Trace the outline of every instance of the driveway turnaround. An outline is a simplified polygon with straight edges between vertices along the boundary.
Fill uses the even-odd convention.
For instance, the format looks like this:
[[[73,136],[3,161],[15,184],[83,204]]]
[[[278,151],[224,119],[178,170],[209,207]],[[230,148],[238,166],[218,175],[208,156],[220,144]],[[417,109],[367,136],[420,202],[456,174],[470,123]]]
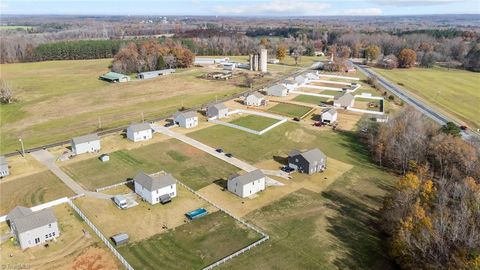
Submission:
[[[55,163],[55,157],[51,153],[46,150],[39,150],[31,153],[31,155],[37,160],[44,165],[53,173],[66,185],[78,195],[83,194],[100,199],[109,199],[112,197],[103,193],[91,192],[86,190],[82,187],[69,176],[62,171]]]

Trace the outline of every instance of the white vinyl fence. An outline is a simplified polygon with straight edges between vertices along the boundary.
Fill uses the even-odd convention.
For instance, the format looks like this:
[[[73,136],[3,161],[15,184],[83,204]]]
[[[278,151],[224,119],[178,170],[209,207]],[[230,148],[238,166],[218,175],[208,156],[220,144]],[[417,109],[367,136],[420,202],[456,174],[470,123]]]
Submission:
[[[115,184],[99,188],[96,189],[96,192],[99,192],[110,189],[120,186],[128,184],[133,182],[133,180],[129,180]]]

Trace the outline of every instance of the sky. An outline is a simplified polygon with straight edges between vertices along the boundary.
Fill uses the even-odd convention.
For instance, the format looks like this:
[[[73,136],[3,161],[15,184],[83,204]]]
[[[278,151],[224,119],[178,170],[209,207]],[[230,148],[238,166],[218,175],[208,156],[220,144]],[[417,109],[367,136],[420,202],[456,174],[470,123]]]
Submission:
[[[412,15],[435,14],[480,14],[480,0],[340,0],[202,0],[65,0],[0,0],[0,14],[57,14],[80,15],[181,15],[238,16],[322,16],[355,15],[365,16],[372,15]]]

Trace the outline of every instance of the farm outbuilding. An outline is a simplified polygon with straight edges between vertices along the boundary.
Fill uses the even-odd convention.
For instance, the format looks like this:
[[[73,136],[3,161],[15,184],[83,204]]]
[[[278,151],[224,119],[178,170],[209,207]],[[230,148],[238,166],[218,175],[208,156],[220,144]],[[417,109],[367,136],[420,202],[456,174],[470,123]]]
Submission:
[[[287,96],[289,91],[287,87],[281,84],[277,84],[267,88],[266,91],[267,95],[272,96],[284,97]]]
[[[135,192],[145,200],[151,204],[164,203],[177,195],[176,180],[171,174],[155,176],[148,175],[143,172],[141,172],[134,177],[134,186]]]
[[[128,243],[129,239],[129,238],[128,234],[124,233],[120,233],[122,234],[118,234],[111,237],[111,239],[114,243],[116,246]]]
[[[127,130],[127,138],[132,141],[135,142],[148,140],[152,138],[152,129],[149,123],[136,123],[138,124],[133,124],[128,127]]]
[[[228,190],[242,198],[250,196],[258,192],[265,190],[265,185],[266,177],[261,170],[258,169],[251,172],[249,172],[243,175],[233,175],[229,177],[227,185]]]
[[[218,119],[226,117],[228,114],[228,109],[223,102],[209,106],[207,109],[207,113],[206,111],[208,117],[215,117]]]
[[[298,77],[297,75],[294,79],[294,80],[299,86],[304,84],[307,83],[307,78],[304,77],[300,75]]]
[[[229,58],[228,57],[224,58],[217,58],[199,57],[195,57],[194,62],[195,65],[211,65],[223,63],[229,62]]]
[[[337,111],[333,108],[331,108],[321,114],[321,121],[325,123],[332,123],[337,121],[337,117],[338,115]]]
[[[6,160],[5,156],[0,156],[0,177],[5,177],[9,175],[10,174],[7,160]]]
[[[349,93],[343,92],[344,93],[339,94],[334,97],[334,107],[350,108],[354,106],[354,97],[353,95]]]
[[[173,73],[177,70],[173,69],[164,69],[162,70],[157,70],[153,71],[143,72],[138,73],[136,77],[139,79],[147,79],[154,78],[160,76],[168,75]]]
[[[282,82],[282,84],[290,91],[294,91],[296,87],[297,89],[298,84],[297,82],[291,79],[287,79]]]
[[[189,111],[187,112],[177,112],[174,116],[174,122],[177,124],[181,127],[186,128],[190,128],[194,127],[198,125],[198,117],[196,112],[194,111]]]
[[[91,153],[98,152],[101,148],[99,135],[95,134],[88,134],[90,135],[86,135],[72,138],[71,143],[72,152],[76,155],[82,154],[85,153]]]
[[[104,74],[99,77],[102,81],[103,80],[110,82],[126,82],[130,81],[130,77],[126,75],[114,72],[109,72]]]
[[[266,105],[267,102],[264,95],[256,91],[257,92],[250,93],[245,99],[244,103],[248,106],[259,106]]]
[[[315,148],[310,150],[303,152],[297,150],[293,150],[288,156],[288,166],[302,173],[311,174],[318,172],[324,171],[326,169],[327,159],[326,155],[321,151],[317,148]]]
[[[60,236],[57,220],[52,209],[49,208],[34,212],[30,209],[22,206],[16,206],[7,216],[12,233],[17,240],[22,250],[31,247],[43,244],[48,241],[54,240],[56,238]]]
[[[110,156],[107,154],[103,154],[98,158],[103,162],[108,162],[110,160]]]

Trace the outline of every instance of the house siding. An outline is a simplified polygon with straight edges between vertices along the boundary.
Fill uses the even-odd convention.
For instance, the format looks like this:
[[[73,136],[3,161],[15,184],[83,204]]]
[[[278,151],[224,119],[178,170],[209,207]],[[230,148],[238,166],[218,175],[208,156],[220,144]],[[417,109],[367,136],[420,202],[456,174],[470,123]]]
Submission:
[[[148,140],[152,138],[152,131],[151,129],[134,132],[130,129],[127,129],[127,138],[135,142]]]
[[[100,140],[94,140],[96,141],[92,141],[83,143],[76,144],[72,142],[74,141],[71,142],[72,150],[75,155],[77,155],[85,153],[91,153],[99,151],[101,148]]]
[[[56,222],[40,227],[18,234],[16,232],[13,225],[12,231],[20,245],[21,248],[24,249],[35,246],[44,244],[46,242],[58,237],[59,235],[58,224],[59,223]]]

